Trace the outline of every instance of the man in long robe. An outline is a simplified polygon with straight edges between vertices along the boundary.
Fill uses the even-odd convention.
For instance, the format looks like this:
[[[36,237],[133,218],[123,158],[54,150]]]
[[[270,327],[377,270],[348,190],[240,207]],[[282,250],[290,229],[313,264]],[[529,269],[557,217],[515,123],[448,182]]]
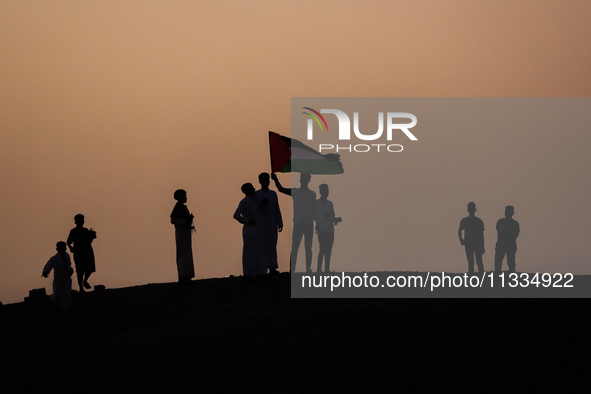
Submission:
[[[194,216],[189,212],[188,208],[185,204],[187,201],[187,195],[185,190],[180,189],[174,192],[174,197],[177,202],[170,216],[171,222],[175,227],[176,253],[176,260],[179,282],[179,284],[188,284],[195,275],[194,268],[192,250],[192,233]]]
[[[243,238],[243,252],[242,256],[243,274],[245,278],[251,278],[266,274],[267,269],[265,262],[265,257],[259,225],[257,219],[257,208],[255,200],[255,190],[252,184],[246,182],[241,189],[245,196],[240,202],[233,216],[239,223],[243,224],[242,234]]]
[[[71,308],[71,289],[72,283],[71,276],[73,273],[70,257],[66,251],[67,247],[65,242],[61,241],[56,244],[56,249],[57,253],[49,259],[43,269],[42,276],[46,278],[53,269],[54,273],[53,288],[53,293],[50,298],[54,305],[58,305],[67,310]]]
[[[278,274],[278,269],[277,250],[278,232],[281,232],[283,228],[283,222],[276,192],[269,189],[270,181],[270,177],[268,173],[261,173],[259,176],[259,182],[261,185],[261,189],[256,191],[255,198],[255,202],[258,208],[257,214],[265,255],[265,262],[270,274]]]

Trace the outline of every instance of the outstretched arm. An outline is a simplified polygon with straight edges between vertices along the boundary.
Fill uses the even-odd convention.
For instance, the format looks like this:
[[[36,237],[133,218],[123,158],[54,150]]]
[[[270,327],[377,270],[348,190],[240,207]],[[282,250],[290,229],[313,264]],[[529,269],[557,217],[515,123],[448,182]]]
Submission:
[[[284,194],[292,196],[291,195],[291,189],[289,188],[284,188],[279,181],[275,173],[273,173],[272,172],[271,177],[275,183],[277,190]]]

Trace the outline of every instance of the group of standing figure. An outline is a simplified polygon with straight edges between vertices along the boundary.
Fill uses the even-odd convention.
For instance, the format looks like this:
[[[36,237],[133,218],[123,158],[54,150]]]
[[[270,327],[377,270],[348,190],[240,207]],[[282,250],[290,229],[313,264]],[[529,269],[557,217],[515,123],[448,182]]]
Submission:
[[[293,197],[293,211],[292,248],[290,256],[290,271],[295,272],[298,250],[303,237],[306,257],[306,272],[311,273],[314,228],[318,236],[319,247],[317,272],[322,272],[323,260],[325,272],[329,272],[334,235],[334,226],[343,220],[335,216],[333,203],[328,199],[329,189],[327,183],[319,186],[320,198],[316,200],[316,193],[308,188],[312,175],[300,174],[300,188],[284,188],[275,174],[261,173],[258,178],[262,189],[256,190],[251,183],[242,184],[241,190],[245,194],[232,217],[242,224],[243,248],[242,261],[244,278],[253,278],[267,273],[278,274],[277,248],[278,234],[283,228],[283,222],[276,192],[269,189],[271,177],[280,192]],[[42,272],[44,278],[53,270],[54,274],[52,301],[66,309],[70,308],[73,270],[67,248],[73,253],[80,293],[91,287],[87,280],[95,270],[95,259],[92,244],[97,232],[84,227],[84,216],[79,214],[74,217],[76,227],[71,230],[66,242],[61,241],[56,244],[56,254],[49,259]],[[175,229],[177,270],[180,285],[190,283],[195,274],[194,269],[191,238],[196,229],[193,224],[194,216],[186,207],[187,195],[185,190],[179,189],[173,194],[177,202],[170,216]],[[461,220],[458,234],[460,242],[465,248],[470,273],[474,272],[475,262],[479,272],[485,272],[482,257],[485,252],[484,241],[484,222],[475,216],[476,204],[470,201],[467,208],[469,215]],[[516,241],[520,232],[519,223],[513,219],[514,206],[506,206],[504,218],[499,219],[496,225],[497,235],[494,264],[495,272],[501,272],[502,263],[506,255],[509,272],[515,272]]]
[[[261,173],[258,178],[262,189],[256,190],[251,183],[242,184],[241,191],[246,195],[240,202],[232,217],[242,224],[243,250],[242,256],[243,274],[246,278],[256,277],[267,273],[274,274],[278,273],[278,264],[276,247],[278,239],[278,234],[283,228],[283,222],[276,192],[269,189],[270,178],[268,173]]]
[[[327,199],[329,193],[328,184],[319,185],[320,198],[316,201],[316,193],[307,187],[312,177],[308,174],[301,174],[301,188],[283,188],[275,174],[262,173],[258,176],[261,187],[258,191],[251,183],[242,184],[241,190],[245,196],[238,205],[233,218],[243,225],[242,233],[243,241],[242,263],[244,277],[250,279],[266,274],[278,274],[277,245],[278,235],[283,229],[283,221],[276,191],[268,189],[272,178],[278,190],[283,193],[292,197],[294,209],[293,221],[292,248],[290,259],[290,270],[294,273],[297,258],[297,254],[302,238],[304,238],[306,255],[306,272],[311,272],[313,234],[315,221],[320,248],[318,256],[318,271],[322,272],[322,261],[325,265],[325,272],[329,272],[332,248],[334,241],[334,225],[343,220],[335,217],[333,203]],[[177,202],[170,216],[175,228],[177,270],[180,284],[189,283],[194,276],[194,268],[191,241],[191,236],[194,231],[193,221],[194,217],[186,207],[187,195],[184,190],[180,189],[173,194]]]
[[[484,272],[484,267],[482,257],[485,252],[484,241],[484,224],[482,220],[475,216],[476,206],[474,202],[469,202],[467,209],[469,215],[461,220],[458,232],[460,243],[464,246],[468,262],[468,269],[470,273],[474,273],[474,264],[476,263],[479,272]],[[509,272],[515,272],[516,268],[515,258],[517,249],[516,239],[518,238],[520,231],[519,223],[512,218],[514,214],[514,206],[505,206],[505,217],[498,220],[496,225],[497,235],[497,242],[495,248],[495,253],[494,264],[495,272],[500,273],[502,268],[502,263],[506,255]],[[462,230],[465,236],[462,239]]]
[[[319,249],[317,265],[317,272],[322,272],[322,263],[324,259],[325,272],[330,272],[331,257],[334,240],[334,226],[343,220],[335,216],[333,203],[327,199],[329,192],[328,184],[320,184],[319,189],[321,197],[317,200],[316,195],[308,186],[312,175],[303,173],[300,176],[300,188],[284,188],[275,174],[271,175],[278,190],[283,193],[292,197],[293,203],[293,213],[292,246],[290,258],[290,272],[295,272],[298,250],[303,237],[306,261],[306,273],[310,273],[312,264],[312,249],[314,229],[314,221],[319,243]]]
[[[292,249],[290,257],[290,271],[295,272],[298,250],[303,236],[306,254],[306,272],[311,272],[313,234],[315,221],[319,241],[318,266],[318,272],[322,272],[322,263],[324,259],[325,271],[329,273],[332,248],[334,241],[334,225],[343,220],[335,217],[333,203],[327,199],[329,192],[327,183],[319,186],[321,197],[317,201],[316,193],[307,187],[311,179],[311,174],[300,174],[300,188],[284,188],[275,174],[261,173],[258,178],[262,188],[256,191],[251,183],[244,184],[241,188],[245,196],[240,202],[233,217],[243,225],[243,269],[245,277],[254,277],[265,274],[268,268],[270,274],[278,273],[277,253],[276,249],[278,233],[282,231],[283,224],[276,192],[269,190],[270,178],[274,181],[278,191],[292,197],[294,210],[293,217],[292,242]]]
[[[277,233],[282,231],[283,223],[276,193],[268,189],[269,183],[269,174],[260,174],[259,179],[262,188],[256,192],[251,183],[242,185],[242,191],[246,196],[240,203],[233,217],[245,226],[243,226],[243,272],[245,277],[254,277],[266,274],[268,269],[270,273],[278,273],[277,254],[276,250],[277,238]],[[171,222],[175,227],[176,251],[176,259],[179,284],[188,284],[195,275],[192,251],[191,237],[195,230],[193,223],[194,215],[190,213],[186,205],[187,199],[187,194],[185,190],[179,189],[173,194],[177,202],[170,216]]]
[[[50,258],[43,269],[42,276],[46,278],[53,269],[54,273],[53,288],[53,293],[50,298],[54,303],[59,305],[65,309],[69,309],[71,305],[71,294],[72,282],[71,277],[74,272],[71,265],[71,260],[69,255],[66,251],[68,247],[72,254],[73,252],[78,284],[80,293],[84,293],[86,289],[92,288],[88,282],[89,277],[95,270],[95,258],[92,243],[96,237],[96,233],[92,228],[88,229],[84,227],[85,220],[84,215],[79,214],[74,217],[76,227],[71,230],[66,242],[61,241],[56,244],[56,254]]]

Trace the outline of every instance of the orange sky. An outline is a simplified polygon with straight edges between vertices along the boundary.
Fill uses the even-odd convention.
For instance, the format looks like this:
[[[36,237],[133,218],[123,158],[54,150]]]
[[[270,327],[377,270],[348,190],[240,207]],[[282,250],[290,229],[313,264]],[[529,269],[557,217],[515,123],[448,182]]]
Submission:
[[[74,1],[5,1],[0,4],[0,180],[0,302],[20,302],[31,288],[50,287],[50,280],[40,278],[42,266],[54,252],[55,242],[66,238],[76,213],[86,214],[86,225],[98,231],[94,245],[98,269],[89,282],[114,287],[175,281],[174,230],[169,221],[174,189],[183,188],[188,192],[188,207],[196,216],[197,232],[193,245],[198,278],[241,274],[241,227],[231,217],[241,197],[240,185],[269,169],[267,130],[290,135],[290,97],[335,97],[590,96],[591,84],[591,26],[588,22],[591,6],[588,1],[357,1],[291,2],[252,1],[179,1]],[[289,231],[280,235],[280,269],[288,267]],[[290,199],[281,198],[284,215],[289,221]],[[569,152],[560,151],[555,160],[569,160]],[[465,258],[461,249],[453,245],[460,262]],[[458,210],[457,221],[466,213],[464,208]],[[489,239],[493,237],[491,222],[487,227]],[[455,216],[451,232],[457,232]]]

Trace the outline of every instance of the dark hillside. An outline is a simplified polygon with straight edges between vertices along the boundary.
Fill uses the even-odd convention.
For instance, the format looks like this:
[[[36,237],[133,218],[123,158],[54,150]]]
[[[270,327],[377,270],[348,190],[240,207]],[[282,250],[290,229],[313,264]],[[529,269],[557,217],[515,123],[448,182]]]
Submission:
[[[147,392],[188,389],[194,392],[212,393],[268,391],[279,393],[328,392],[372,392],[422,388],[431,389],[469,387],[475,391],[497,391],[518,387],[529,388],[558,382],[562,388],[573,386],[586,373],[589,349],[588,300],[516,299],[291,299],[289,275],[282,274],[254,283],[244,283],[241,278],[198,280],[190,287],[180,287],[176,284],[155,284],[89,293],[75,298],[73,309],[67,313],[53,313],[41,303],[21,303],[0,306],[1,336],[0,379],[12,393],[64,386],[85,391],[105,390]]]

